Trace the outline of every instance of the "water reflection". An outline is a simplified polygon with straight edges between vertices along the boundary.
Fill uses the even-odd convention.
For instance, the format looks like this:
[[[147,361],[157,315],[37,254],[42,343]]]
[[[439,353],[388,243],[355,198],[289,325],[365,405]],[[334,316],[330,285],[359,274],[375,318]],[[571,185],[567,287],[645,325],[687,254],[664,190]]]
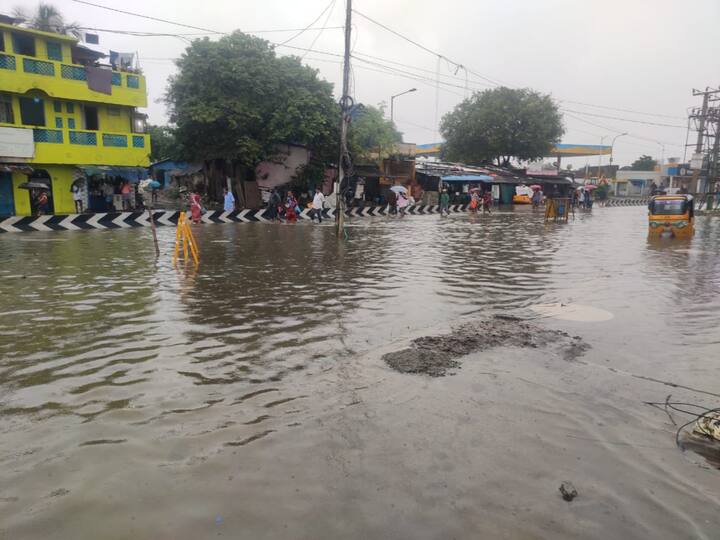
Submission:
[[[688,242],[647,241],[645,209],[628,207],[580,214],[569,225],[545,225],[540,216],[524,210],[483,216],[415,217],[404,220],[351,220],[348,241],[337,241],[332,225],[221,225],[196,228],[202,264],[176,268],[170,263],[175,231],[159,228],[162,258],[156,262],[149,230],[125,230],[0,236],[0,384],[0,463],[6,464],[0,482],[10,485],[40,464],[73,457],[78,452],[105,452],[115,447],[140,461],[163,464],[213,459],[204,445],[238,450],[268,442],[308,423],[318,402],[339,389],[328,385],[325,374],[340,362],[421,329],[431,329],[460,317],[514,311],[525,313],[530,305],[564,302],[586,304],[611,312],[614,319],[581,328],[586,339],[608,344],[607,365],[640,372],[684,378],[686,384],[701,383],[714,372],[713,356],[720,341],[720,228],[716,222],[698,219],[696,236]],[[352,374],[343,375],[348,391],[353,392]],[[678,371],[679,356],[691,369]]]

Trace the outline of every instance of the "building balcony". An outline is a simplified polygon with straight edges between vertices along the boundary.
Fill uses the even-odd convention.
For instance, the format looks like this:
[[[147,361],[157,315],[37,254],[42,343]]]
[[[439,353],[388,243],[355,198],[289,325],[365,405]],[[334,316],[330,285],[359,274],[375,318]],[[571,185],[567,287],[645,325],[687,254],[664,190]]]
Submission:
[[[146,81],[143,75],[116,71],[112,71],[111,95],[91,90],[88,86],[86,70],[84,66],[14,54],[0,53],[0,91],[18,94],[24,94],[31,90],[40,90],[55,98],[136,107],[147,107]]]
[[[150,138],[148,134],[128,133],[116,133],[68,129],[0,127],[0,161],[19,162],[34,164],[93,165],[144,167],[149,166]]]

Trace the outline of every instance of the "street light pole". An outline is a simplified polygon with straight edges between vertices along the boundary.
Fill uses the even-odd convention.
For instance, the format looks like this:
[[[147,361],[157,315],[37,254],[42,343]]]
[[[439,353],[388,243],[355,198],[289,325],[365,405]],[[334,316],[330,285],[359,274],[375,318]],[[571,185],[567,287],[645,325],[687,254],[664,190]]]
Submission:
[[[613,154],[615,141],[620,137],[628,135],[628,134],[629,133],[625,132],[614,137],[611,143],[610,162],[611,167],[613,163]]]
[[[391,110],[390,111],[391,122],[394,122],[394,99],[405,94],[417,91],[416,87],[410,89],[405,91],[391,96],[390,105]]]
[[[601,166],[602,158],[602,148],[600,148],[600,151],[598,155],[598,159],[597,178],[599,182]],[[607,135],[603,135],[605,136],[601,136],[601,142],[600,146],[602,147],[605,139],[609,136]]]

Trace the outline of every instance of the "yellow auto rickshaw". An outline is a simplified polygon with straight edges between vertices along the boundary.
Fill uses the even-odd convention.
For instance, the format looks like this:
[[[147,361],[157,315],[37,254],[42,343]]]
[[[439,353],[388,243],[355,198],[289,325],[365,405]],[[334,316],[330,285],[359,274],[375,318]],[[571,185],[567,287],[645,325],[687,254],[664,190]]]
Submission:
[[[654,236],[669,236],[677,238],[691,238],[694,233],[694,202],[691,195],[659,195],[651,198],[649,205],[649,235]]]

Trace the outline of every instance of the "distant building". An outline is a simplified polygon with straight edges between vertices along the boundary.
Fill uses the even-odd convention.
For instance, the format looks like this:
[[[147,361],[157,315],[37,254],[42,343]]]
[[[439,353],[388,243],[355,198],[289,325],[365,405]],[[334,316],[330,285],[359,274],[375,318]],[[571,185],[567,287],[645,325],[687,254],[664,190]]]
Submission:
[[[118,69],[102,60],[106,55],[70,36],[23,28],[6,18],[0,24],[0,215],[29,215],[36,212],[36,195],[40,190],[25,189],[29,186],[45,185],[50,196],[49,213],[75,213],[71,187],[76,180],[83,187],[84,209],[106,210],[112,208],[106,201],[117,201],[112,191],[122,177],[135,182],[146,173],[144,168],[149,164],[150,141],[146,131],[145,115],[138,113],[137,108],[147,106],[145,77],[124,64]]]
[[[611,182],[611,192],[616,196],[642,196],[649,195],[651,191],[651,186],[654,182],[658,187],[662,185],[662,176],[660,171],[643,171],[621,170],[617,171],[615,180]]]

